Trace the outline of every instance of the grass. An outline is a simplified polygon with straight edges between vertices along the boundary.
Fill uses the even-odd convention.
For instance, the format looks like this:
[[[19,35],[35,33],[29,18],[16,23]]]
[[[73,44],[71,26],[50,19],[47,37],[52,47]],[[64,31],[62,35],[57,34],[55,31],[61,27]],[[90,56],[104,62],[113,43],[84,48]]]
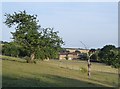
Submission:
[[[15,61],[22,62],[26,62],[26,60],[19,58],[7,56],[2,56],[4,55],[1,56],[0,54],[0,59],[4,60]]]
[[[113,87],[117,86],[118,80],[117,71],[118,70],[102,64],[100,64],[92,63],[92,67],[91,74],[92,75],[90,79],[88,79],[86,70],[87,68],[86,63],[88,62],[82,61],[60,61],[56,60],[44,61],[38,61],[37,64],[32,64],[26,63],[21,59],[14,58],[12,58],[17,60],[15,61],[11,61],[12,59],[11,57],[7,57],[8,60],[3,60],[2,63],[2,79],[3,77],[2,86],[5,87],[11,87],[9,86],[16,87]],[[84,72],[80,70],[81,69],[85,70],[84,71]],[[11,60],[8,59],[10,58]],[[22,63],[21,61],[22,60]]]

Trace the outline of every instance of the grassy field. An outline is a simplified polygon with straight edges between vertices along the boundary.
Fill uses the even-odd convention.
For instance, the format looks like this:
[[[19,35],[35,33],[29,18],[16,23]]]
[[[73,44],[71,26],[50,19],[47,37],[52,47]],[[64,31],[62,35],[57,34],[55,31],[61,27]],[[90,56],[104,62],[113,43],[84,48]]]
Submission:
[[[33,64],[25,63],[25,61],[21,59],[6,57],[4,55],[3,59],[9,59],[7,60],[3,60],[2,63],[2,79],[3,77],[2,86],[5,87],[116,87],[118,82],[118,80],[117,69],[112,68],[103,64],[96,63],[92,63],[91,77],[90,80],[87,76],[87,62],[85,61],[71,61],[67,60],[63,61],[54,60],[46,61],[37,61],[37,64]]]

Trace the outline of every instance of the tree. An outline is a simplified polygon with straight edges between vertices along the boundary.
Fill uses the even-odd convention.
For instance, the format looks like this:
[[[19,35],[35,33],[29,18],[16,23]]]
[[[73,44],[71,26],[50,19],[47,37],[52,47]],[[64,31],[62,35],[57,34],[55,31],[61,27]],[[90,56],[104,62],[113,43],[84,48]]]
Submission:
[[[118,68],[118,88],[120,88],[119,84],[120,86],[120,48],[118,47],[116,58],[114,60],[113,59],[111,64],[114,68]]]
[[[47,29],[41,28],[42,27],[38,24],[39,20],[37,20],[37,15],[30,15],[25,12],[27,11],[22,11],[18,13],[14,12],[14,14],[5,14],[6,18],[5,23],[9,28],[14,25],[16,26],[16,30],[15,32],[11,32],[11,33],[13,36],[14,42],[15,42],[20,45],[25,49],[27,50],[29,55],[26,55],[30,57],[30,61],[29,62],[33,63],[36,57],[37,59],[37,57],[42,59],[44,58],[51,57],[50,54],[50,52],[58,51],[61,46],[62,43],[63,45],[63,42],[61,38],[56,34],[59,32],[54,32],[52,28],[45,28]]]
[[[90,48],[89,53],[93,53],[97,50],[95,49],[91,49]]]
[[[112,62],[112,66],[116,68],[120,68],[120,49],[118,47],[118,51],[116,57]]]
[[[112,65],[113,61],[115,61],[118,55],[118,51],[116,47],[113,45],[107,45],[105,46],[100,50],[98,54],[99,58],[100,61],[108,65]]]
[[[5,55],[9,56],[18,57],[19,55],[19,49],[17,45],[13,42],[9,42],[11,43],[7,43],[2,46],[2,54]]]
[[[59,32],[55,32],[54,33],[53,28],[47,28],[45,29],[42,30],[41,42],[42,40],[41,44],[41,48],[40,46],[38,50],[36,51],[38,51],[37,54],[38,59],[40,57],[42,59],[54,58],[58,58],[58,53],[61,49],[61,44],[63,44],[63,42],[61,38],[56,34]]]
[[[97,54],[95,53],[90,56],[90,60],[93,62],[98,62],[97,58]]]
[[[90,55],[91,53],[90,60],[90,61],[94,62],[98,62],[98,50],[94,49],[90,49],[89,52]]]

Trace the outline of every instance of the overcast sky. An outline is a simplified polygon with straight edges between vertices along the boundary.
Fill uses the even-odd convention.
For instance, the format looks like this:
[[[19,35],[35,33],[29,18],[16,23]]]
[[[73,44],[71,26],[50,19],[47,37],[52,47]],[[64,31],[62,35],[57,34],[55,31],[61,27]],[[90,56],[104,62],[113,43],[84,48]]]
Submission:
[[[17,3],[9,2],[6,2],[2,3],[2,20],[5,21],[4,13],[8,13],[12,14],[13,12],[17,12],[21,11],[26,10],[27,13],[32,15],[33,14],[37,14],[40,22],[39,22],[42,27],[53,27],[55,31],[59,31],[59,36],[62,37],[65,42],[65,45],[62,47],[75,47],[84,48],[84,46],[79,42],[81,41],[85,44],[86,44],[88,48],[100,48],[107,44],[118,45],[118,3],[116,2],[46,2],[44,3],[40,2],[34,3],[36,2],[29,3],[31,2],[15,2]],[[3,23],[2,28],[2,40],[5,41],[11,41],[11,39],[9,39],[13,36],[9,33],[12,31],[15,31],[14,28],[7,28]]]

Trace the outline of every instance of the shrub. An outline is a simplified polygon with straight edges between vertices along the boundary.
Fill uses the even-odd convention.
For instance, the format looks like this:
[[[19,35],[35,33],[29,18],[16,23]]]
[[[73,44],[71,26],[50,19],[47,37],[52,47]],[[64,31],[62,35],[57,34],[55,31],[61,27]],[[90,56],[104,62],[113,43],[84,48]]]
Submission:
[[[87,72],[87,69],[83,67],[80,67],[80,72],[85,73]]]

